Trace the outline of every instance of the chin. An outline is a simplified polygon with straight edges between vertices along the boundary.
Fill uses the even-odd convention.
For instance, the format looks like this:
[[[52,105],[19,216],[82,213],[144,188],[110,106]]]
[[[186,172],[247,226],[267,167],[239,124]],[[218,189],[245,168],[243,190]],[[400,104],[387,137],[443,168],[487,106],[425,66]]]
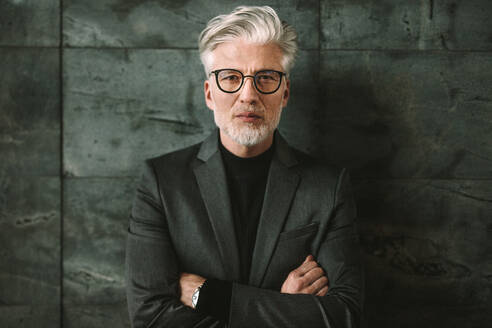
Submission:
[[[236,143],[243,146],[250,147],[260,144],[273,134],[280,121],[280,112],[270,119],[266,120],[263,118],[260,122],[252,123],[242,122],[234,119],[234,117],[229,117],[219,114],[215,110],[214,120],[218,128]]]
[[[236,143],[244,146],[249,147],[259,144],[268,138],[275,129],[276,125],[273,129],[266,124],[263,124],[256,126],[252,124],[236,124],[230,123],[220,126],[218,123],[217,125],[220,129]]]

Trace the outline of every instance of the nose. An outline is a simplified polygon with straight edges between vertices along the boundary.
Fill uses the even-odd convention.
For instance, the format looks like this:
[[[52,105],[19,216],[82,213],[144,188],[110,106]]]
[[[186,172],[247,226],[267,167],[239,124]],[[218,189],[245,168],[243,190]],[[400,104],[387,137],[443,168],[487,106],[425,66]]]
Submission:
[[[250,76],[245,76],[244,82],[242,88],[241,86],[240,95],[240,101],[243,103],[254,103],[258,101],[259,94],[254,85],[254,77]]]

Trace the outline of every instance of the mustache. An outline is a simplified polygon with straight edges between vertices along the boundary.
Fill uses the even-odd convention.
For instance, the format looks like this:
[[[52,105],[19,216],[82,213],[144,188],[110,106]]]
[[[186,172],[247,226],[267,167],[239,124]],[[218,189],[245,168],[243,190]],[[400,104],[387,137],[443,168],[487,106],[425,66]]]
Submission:
[[[265,109],[261,106],[253,105],[243,105],[245,106],[240,106],[232,110],[232,114],[235,115],[246,112],[248,113],[259,114],[263,114],[265,113]]]

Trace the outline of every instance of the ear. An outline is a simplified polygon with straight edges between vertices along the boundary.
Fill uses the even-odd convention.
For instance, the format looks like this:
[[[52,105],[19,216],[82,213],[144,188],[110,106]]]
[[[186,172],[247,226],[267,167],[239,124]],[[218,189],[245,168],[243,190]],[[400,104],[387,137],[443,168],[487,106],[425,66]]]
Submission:
[[[287,77],[285,78],[286,84],[285,89],[284,89],[282,97],[282,107],[288,106],[287,105],[290,94],[290,80],[287,79]]]
[[[208,79],[204,81],[204,93],[206,104],[209,109],[213,111],[215,107],[214,104],[214,102],[211,95],[211,87],[210,80]]]

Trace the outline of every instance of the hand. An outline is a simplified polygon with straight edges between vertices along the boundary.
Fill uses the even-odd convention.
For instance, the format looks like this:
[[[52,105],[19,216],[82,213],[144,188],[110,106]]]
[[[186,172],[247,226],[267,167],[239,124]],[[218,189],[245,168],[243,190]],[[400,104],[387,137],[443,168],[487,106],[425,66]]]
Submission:
[[[300,266],[289,273],[281,288],[281,293],[296,294],[310,294],[318,296],[325,296],[328,291],[328,280],[322,268],[320,268],[312,255],[308,255],[305,260]]]
[[[193,308],[192,303],[192,296],[197,287],[198,287],[204,283],[206,279],[200,276],[194,274],[186,273],[181,273],[179,282],[180,286],[180,301],[185,305],[189,307]]]

